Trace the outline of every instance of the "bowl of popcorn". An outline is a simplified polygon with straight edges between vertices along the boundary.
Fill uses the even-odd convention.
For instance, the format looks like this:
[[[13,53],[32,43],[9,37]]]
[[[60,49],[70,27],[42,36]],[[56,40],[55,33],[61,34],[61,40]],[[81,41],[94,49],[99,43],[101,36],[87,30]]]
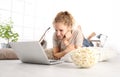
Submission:
[[[91,49],[93,48],[86,47],[82,47],[84,48],[80,48],[72,51],[71,58],[73,62],[77,67],[81,67],[86,68],[91,67],[97,63],[97,58],[95,50]]]

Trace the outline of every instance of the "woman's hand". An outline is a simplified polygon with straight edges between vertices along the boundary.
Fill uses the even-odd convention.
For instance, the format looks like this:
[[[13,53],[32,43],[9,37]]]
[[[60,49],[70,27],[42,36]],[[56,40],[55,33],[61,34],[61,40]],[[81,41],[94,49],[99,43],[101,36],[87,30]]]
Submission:
[[[70,44],[69,41],[72,36],[72,35],[71,31],[68,31],[65,35],[64,39],[63,37],[63,43],[66,45],[64,46],[68,46]]]
[[[67,46],[69,45],[69,40],[65,38],[63,40],[64,45]]]

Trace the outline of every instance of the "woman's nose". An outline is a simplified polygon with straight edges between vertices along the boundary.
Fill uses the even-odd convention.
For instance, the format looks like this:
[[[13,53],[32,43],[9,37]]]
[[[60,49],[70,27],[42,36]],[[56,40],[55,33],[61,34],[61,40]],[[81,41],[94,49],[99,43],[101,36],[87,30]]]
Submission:
[[[56,35],[59,36],[60,34],[59,30],[58,32],[57,30]]]

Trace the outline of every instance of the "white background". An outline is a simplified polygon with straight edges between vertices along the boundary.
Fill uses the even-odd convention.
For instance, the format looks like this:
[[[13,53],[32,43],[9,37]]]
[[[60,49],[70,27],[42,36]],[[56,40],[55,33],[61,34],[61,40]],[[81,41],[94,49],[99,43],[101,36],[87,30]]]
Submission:
[[[87,36],[92,32],[100,33],[104,34],[108,36],[108,41],[107,39],[108,44],[107,45],[111,46],[119,50],[119,39],[120,39],[119,35],[120,29],[119,31],[120,21],[120,4],[119,0],[0,0],[0,21],[1,21],[8,18],[8,17],[12,17],[12,18],[14,22],[14,30],[19,33],[20,36],[18,41],[35,40],[39,40],[39,39],[42,35],[44,32],[49,26],[52,27],[52,23],[54,18],[58,12],[63,11],[69,11],[74,17],[76,21],[76,24],[74,25],[81,25],[84,35]],[[53,27],[46,35],[46,37],[45,37],[48,43],[48,48],[52,47],[52,35],[54,31]],[[3,42],[3,39],[1,39],[1,42]]]

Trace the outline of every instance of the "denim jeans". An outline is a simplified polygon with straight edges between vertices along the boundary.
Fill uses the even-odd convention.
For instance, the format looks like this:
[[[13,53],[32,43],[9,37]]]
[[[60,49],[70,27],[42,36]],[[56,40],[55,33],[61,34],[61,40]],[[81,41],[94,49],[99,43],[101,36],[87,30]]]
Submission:
[[[88,39],[84,38],[83,43],[83,47],[93,47],[94,46],[92,42],[87,40]]]

